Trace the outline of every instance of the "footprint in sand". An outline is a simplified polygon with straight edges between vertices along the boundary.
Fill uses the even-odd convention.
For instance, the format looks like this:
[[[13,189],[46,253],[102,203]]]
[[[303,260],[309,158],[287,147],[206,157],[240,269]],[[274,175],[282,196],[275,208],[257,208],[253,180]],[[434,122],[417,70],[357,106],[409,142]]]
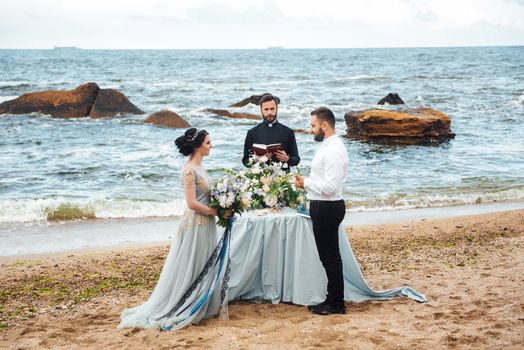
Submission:
[[[67,328],[63,328],[62,331],[68,333],[74,333],[77,331],[74,328],[70,327],[65,327]]]
[[[382,337],[376,336],[372,336],[368,338],[374,343],[374,344],[379,345],[383,344],[385,341],[386,340]]]
[[[437,312],[433,314],[434,319],[439,319],[445,316],[445,313],[441,312]]]
[[[501,334],[500,332],[492,331],[487,331],[486,334],[487,335],[491,337],[492,338],[499,338]]]
[[[123,334],[127,337],[132,336],[140,332],[142,330],[139,328],[134,328],[130,330]]]
[[[291,319],[288,319],[289,322],[293,324],[298,324],[306,321],[310,319],[310,318],[309,314],[308,316],[295,317]]]
[[[24,328],[20,333],[19,332],[20,336],[23,336],[34,331],[31,327],[26,327],[28,328]]]

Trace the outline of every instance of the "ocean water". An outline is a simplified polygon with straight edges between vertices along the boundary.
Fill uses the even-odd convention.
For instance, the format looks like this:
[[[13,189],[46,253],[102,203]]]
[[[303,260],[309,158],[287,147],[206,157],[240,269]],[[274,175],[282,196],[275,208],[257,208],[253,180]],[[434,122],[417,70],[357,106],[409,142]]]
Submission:
[[[244,136],[257,121],[228,119],[203,112],[207,108],[224,108],[250,95],[270,92],[280,97],[279,121],[295,129],[308,129],[310,111],[322,105],[330,107],[336,113],[338,134],[345,134],[344,112],[378,107],[375,103],[389,92],[398,92],[408,108],[426,106],[441,110],[451,117],[456,138],[436,146],[399,146],[368,143],[344,139],[350,161],[350,171],[345,186],[345,198],[350,211],[374,211],[524,199],[524,47],[477,47],[466,48],[211,50],[0,50],[0,103],[28,92],[52,89],[70,89],[86,82],[97,82],[101,88],[117,88],[148,114],[163,109],[176,111],[195,126],[209,130],[214,147],[205,164],[213,179],[219,179],[224,168],[240,168]],[[40,114],[0,116],[0,223],[30,225],[47,221],[47,213],[65,204],[77,205],[101,218],[133,218],[180,215],[184,207],[179,169],[187,160],[178,154],[172,141],[184,131],[143,124],[146,115],[124,115],[109,119],[60,119]],[[308,134],[297,134],[302,172],[307,173],[317,145]],[[250,105],[235,110],[259,114],[257,106]]]

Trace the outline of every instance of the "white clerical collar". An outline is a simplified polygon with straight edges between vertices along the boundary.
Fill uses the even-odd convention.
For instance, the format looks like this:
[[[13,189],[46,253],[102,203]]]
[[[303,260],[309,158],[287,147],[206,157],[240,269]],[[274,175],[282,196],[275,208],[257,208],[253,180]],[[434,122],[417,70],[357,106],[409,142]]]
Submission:
[[[276,118],[275,121],[271,123],[265,122],[269,128],[272,128],[277,122]]]

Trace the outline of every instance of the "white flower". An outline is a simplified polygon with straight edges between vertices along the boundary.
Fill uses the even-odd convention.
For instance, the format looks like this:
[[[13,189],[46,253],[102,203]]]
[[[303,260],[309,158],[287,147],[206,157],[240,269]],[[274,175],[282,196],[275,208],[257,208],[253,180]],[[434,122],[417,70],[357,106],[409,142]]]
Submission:
[[[218,200],[219,200],[219,203],[220,207],[225,208],[226,208],[226,204],[227,198],[225,195],[221,195],[223,196],[220,196]]]
[[[277,204],[277,200],[274,196],[270,195],[269,195],[264,198],[264,200],[265,204],[269,207],[272,207],[276,205]]]
[[[262,172],[262,169],[259,168],[261,167],[255,166],[252,169],[252,173],[254,174],[258,174]]]
[[[251,202],[250,197],[242,197],[242,203],[245,208],[249,208],[251,206]]]
[[[229,208],[232,207],[233,203],[234,203],[234,199],[235,199],[233,195],[229,195],[226,200],[225,203],[226,204],[225,208]]]
[[[265,185],[269,185],[270,184],[272,180],[271,177],[266,176],[262,176],[264,177],[261,177],[260,181]]]
[[[270,187],[268,185],[264,185],[263,187],[263,191],[267,193],[270,191]]]

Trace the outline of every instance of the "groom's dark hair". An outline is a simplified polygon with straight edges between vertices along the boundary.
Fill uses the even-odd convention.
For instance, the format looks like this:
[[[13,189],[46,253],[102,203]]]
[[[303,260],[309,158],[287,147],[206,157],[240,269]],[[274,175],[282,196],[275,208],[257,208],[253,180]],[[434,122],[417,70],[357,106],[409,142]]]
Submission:
[[[311,112],[311,116],[315,116],[322,121],[326,121],[332,128],[335,128],[335,117],[333,112],[329,109],[325,107],[319,107]]]

